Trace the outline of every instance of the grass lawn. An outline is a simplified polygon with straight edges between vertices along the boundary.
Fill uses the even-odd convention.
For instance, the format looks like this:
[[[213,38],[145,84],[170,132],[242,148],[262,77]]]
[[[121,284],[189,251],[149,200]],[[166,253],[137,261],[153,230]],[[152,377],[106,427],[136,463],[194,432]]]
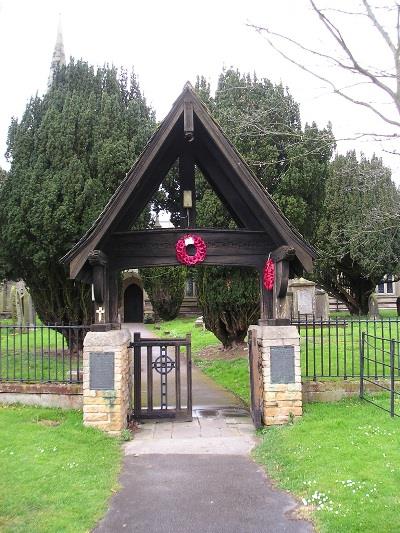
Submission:
[[[195,317],[185,317],[183,318],[178,318],[171,321],[162,322],[161,324],[146,324],[146,326],[157,335],[161,337],[184,337],[189,333],[191,334],[192,346],[192,353],[195,358],[201,349],[208,346],[221,344],[212,332],[203,329],[195,326]]]
[[[197,360],[196,363],[206,375],[210,376],[214,381],[233,393],[241,399],[246,405],[250,405],[250,396],[249,373],[248,360],[240,358],[241,359],[225,360],[216,360],[212,361],[208,360]]]
[[[304,501],[300,514],[311,515],[322,533],[359,533],[396,533],[400,531],[399,519],[400,499],[400,419],[394,419],[374,406],[359,400],[346,400],[337,403],[325,404],[306,404],[303,419],[295,424],[260,431],[262,442],[254,453],[256,460],[264,466],[271,477],[277,481],[279,486],[290,491]]]
[[[117,476],[119,472],[121,455],[120,446],[117,440],[111,438],[96,430],[82,427],[82,413],[78,411],[63,411],[56,409],[48,409],[16,406],[0,407],[0,532],[59,533],[76,533],[89,531],[105,513],[108,499],[117,485]]]

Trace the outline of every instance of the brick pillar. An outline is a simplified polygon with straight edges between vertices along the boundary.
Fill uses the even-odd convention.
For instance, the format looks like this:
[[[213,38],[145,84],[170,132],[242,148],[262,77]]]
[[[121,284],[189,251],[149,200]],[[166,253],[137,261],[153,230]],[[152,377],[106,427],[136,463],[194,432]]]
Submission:
[[[128,347],[131,337],[129,330],[112,330],[104,332],[88,332],[84,340],[83,365],[83,417],[84,425],[95,427],[113,435],[118,435],[127,425],[127,418],[131,404],[132,358],[131,351]]]
[[[300,338],[296,326],[249,326],[257,335],[259,346],[261,350],[262,360],[263,386],[263,421],[266,426],[286,423],[292,419],[302,416],[302,391],[300,357]]]

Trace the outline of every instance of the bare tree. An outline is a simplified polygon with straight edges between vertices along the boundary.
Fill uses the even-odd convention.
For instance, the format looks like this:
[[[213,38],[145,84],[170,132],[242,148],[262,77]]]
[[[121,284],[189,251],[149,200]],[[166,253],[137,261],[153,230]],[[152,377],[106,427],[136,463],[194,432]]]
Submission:
[[[370,133],[377,138],[394,138],[400,136],[398,129],[400,125],[400,3],[396,0],[387,0],[385,4],[372,6],[368,0],[361,0],[356,10],[338,9],[337,2],[332,2],[334,8],[323,8],[317,5],[316,0],[309,0],[311,9],[315,13],[331,42],[331,46],[325,51],[316,46],[309,46],[288,35],[274,31],[271,27],[248,24],[261,34],[275,51],[292,64],[321,81],[334,92],[353,104],[366,108],[394,129],[389,133]],[[368,32],[363,38],[379,40],[384,52],[380,57],[378,65],[370,65],[368,60],[360,57],[360,50],[354,44],[352,37],[346,29],[351,18],[353,28],[361,21]],[[349,83],[340,87],[334,66],[351,77]],[[371,89],[376,98],[366,96],[365,87]],[[324,66],[317,67],[311,62],[316,59]],[[361,135],[370,135],[364,131]]]

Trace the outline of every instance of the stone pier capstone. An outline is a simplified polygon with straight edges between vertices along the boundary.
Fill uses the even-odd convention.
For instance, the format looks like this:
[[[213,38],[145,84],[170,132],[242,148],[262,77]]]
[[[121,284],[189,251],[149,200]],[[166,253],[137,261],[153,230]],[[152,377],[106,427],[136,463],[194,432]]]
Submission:
[[[263,422],[265,426],[283,424],[302,416],[302,391],[300,357],[300,338],[296,326],[250,326],[250,328],[257,336],[259,348],[261,352],[262,362],[263,388]]]
[[[118,435],[127,425],[127,419],[131,405],[131,396],[132,378],[131,365],[132,361],[131,351],[128,347],[131,340],[131,336],[129,330],[112,330],[104,332],[88,332],[84,340],[83,365],[83,417],[84,425],[98,428],[112,435]]]

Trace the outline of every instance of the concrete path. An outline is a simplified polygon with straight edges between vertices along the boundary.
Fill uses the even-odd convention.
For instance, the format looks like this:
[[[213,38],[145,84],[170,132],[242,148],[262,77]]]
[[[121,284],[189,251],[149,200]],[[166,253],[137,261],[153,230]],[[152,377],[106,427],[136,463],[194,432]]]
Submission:
[[[309,533],[315,531],[309,522],[296,519],[293,513],[298,503],[289,495],[273,488],[263,470],[250,459],[249,453],[256,443],[255,431],[249,414],[236,397],[220,387],[194,367],[193,372],[193,391],[194,403],[193,422],[147,421],[139,425],[133,440],[124,446],[125,453],[124,464],[120,481],[122,490],[111,499],[109,511],[94,531],[101,533],[135,532],[140,533]],[[150,337],[151,333],[142,325],[127,325],[131,331],[140,331],[143,336]]]
[[[101,533],[272,533],[310,533],[314,530],[308,522],[291,519],[291,513],[295,507],[295,501],[285,493],[277,491],[271,486],[260,467],[245,457],[228,455],[222,456],[198,455],[149,455],[125,457],[123,471],[120,481],[123,488],[112,500],[110,510],[95,531]]]

